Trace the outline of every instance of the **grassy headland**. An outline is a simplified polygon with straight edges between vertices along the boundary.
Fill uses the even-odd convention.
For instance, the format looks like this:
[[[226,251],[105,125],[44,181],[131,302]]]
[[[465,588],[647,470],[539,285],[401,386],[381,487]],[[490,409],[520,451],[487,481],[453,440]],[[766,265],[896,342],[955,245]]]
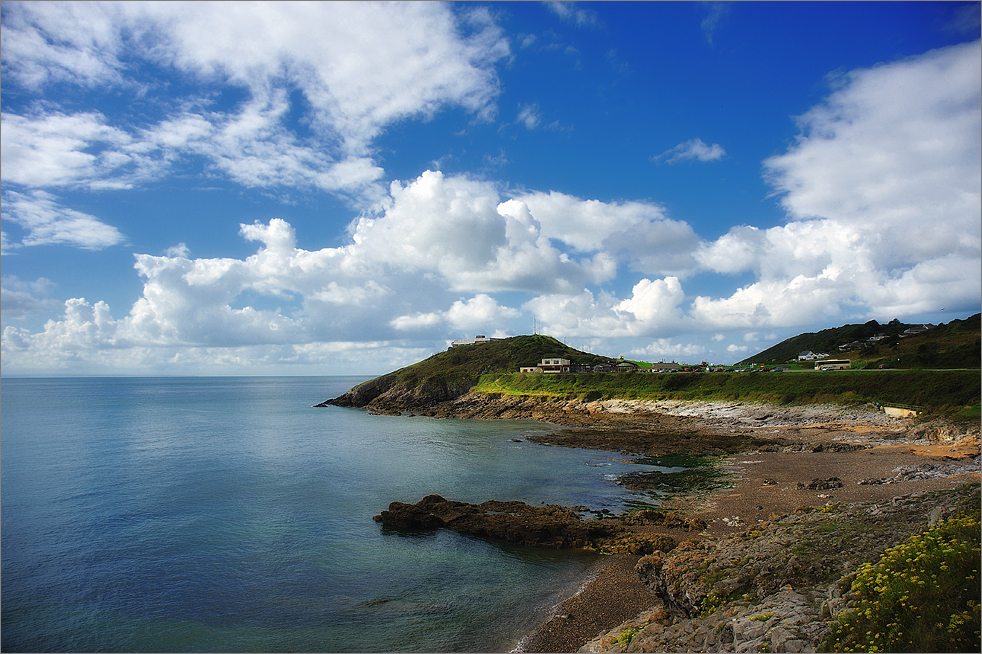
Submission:
[[[451,348],[419,362],[357,386],[343,396],[324,403],[345,406],[371,406],[379,410],[410,410],[455,400],[469,392],[504,395],[543,396],[562,399],[719,400],[801,405],[874,403],[915,407],[956,419],[979,419],[982,390],[977,360],[972,369],[935,370],[931,369],[878,370],[854,362],[854,369],[838,371],[791,370],[781,373],[712,372],[532,374],[518,374],[520,367],[537,365],[544,358],[562,357],[575,364],[592,366],[601,362],[617,362],[611,358],[576,350],[547,335],[528,335]],[[940,327],[919,339],[932,339],[937,348],[916,346],[924,352],[978,347],[979,335],[972,320],[953,322],[947,333]],[[903,339],[904,348],[915,339]],[[962,340],[974,338],[973,345]]]

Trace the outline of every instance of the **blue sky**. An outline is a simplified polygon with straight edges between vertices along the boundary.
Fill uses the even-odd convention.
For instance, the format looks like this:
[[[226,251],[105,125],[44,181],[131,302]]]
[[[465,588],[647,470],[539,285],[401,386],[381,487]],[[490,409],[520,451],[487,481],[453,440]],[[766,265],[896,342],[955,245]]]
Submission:
[[[2,3],[2,374],[10,375],[93,374],[377,374],[417,361],[466,336],[530,334],[533,325],[579,349],[642,360],[732,363],[796,334],[857,321],[943,322],[977,313],[982,302],[982,204],[980,3],[313,3]]]

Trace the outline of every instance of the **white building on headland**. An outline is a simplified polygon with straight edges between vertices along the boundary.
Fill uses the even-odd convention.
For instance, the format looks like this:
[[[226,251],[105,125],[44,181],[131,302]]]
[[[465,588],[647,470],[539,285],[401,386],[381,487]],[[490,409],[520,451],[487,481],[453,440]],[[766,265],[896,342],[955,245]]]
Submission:
[[[472,339],[453,340],[450,345],[451,348],[459,346],[490,342],[504,339],[490,338],[485,335],[476,335],[476,337]]]
[[[520,367],[520,373],[525,374],[554,374],[567,373],[571,372],[571,360],[563,358],[543,358],[538,366]]]

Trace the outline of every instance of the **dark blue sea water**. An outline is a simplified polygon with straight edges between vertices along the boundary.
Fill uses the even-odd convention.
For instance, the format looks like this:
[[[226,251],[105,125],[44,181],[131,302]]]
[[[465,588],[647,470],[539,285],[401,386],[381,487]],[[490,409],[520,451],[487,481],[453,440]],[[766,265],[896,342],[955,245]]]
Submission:
[[[616,512],[636,497],[612,482],[613,476],[635,468],[612,453],[541,446],[510,440],[553,428],[540,422],[471,421],[375,416],[353,409],[311,407],[363,380],[349,377],[252,378],[163,378],[3,379],[0,393],[2,558],[0,649],[8,651],[508,651],[548,616],[551,608],[579,586],[599,557],[583,552],[551,552],[466,537],[444,530],[408,535],[383,531],[371,518],[394,500],[415,502],[431,492],[471,503],[495,499],[579,505]]]

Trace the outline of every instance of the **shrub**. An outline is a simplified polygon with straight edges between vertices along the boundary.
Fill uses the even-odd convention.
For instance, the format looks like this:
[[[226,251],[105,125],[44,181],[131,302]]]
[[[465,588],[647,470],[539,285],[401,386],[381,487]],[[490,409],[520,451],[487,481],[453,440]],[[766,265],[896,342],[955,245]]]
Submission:
[[[853,608],[839,615],[833,624],[831,633],[822,645],[823,651],[857,652],[980,652],[980,590],[979,581],[980,559],[980,512],[975,510],[945,521],[897,546],[886,551],[878,564],[864,564],[858,571],[851,591],[858,597]]]
[[[611,641],[613,643],[624,643],[625,645],[629,645],[634,636],[642,630],[636,627],[628,627],[616,638]]]

